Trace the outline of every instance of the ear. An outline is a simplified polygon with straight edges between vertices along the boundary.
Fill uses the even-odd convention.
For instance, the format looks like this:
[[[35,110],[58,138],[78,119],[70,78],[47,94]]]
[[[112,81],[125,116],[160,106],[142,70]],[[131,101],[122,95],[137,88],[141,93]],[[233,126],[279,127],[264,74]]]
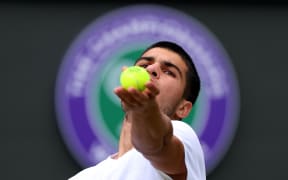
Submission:
[[[188,116],[192,108],[192,104],[191,102],[184,99],[183,99],[180,104],[179,104],[177,109],[175,113],[175,115],[176,115],[178,119],[182,119]]]

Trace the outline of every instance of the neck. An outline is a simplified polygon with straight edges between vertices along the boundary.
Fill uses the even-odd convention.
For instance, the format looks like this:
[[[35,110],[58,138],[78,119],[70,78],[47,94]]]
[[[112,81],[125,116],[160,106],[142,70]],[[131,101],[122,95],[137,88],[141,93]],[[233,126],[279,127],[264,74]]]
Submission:
[[[124,119],[120,136],[119,147],[116,159],[120,157],[133,148],[133,146],[131,142],[131,121],[128,120],[126,115],[126,117]]]

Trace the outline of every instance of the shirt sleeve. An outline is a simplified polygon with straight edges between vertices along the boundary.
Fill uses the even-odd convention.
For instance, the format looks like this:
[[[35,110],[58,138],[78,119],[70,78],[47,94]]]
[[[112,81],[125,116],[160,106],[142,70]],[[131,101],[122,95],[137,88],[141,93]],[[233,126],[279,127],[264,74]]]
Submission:
[[[182,143],[184,147],[185,155],[185,162],[187,170],[187,180],[206,180],[206,174],[205,165],[204,154],[201,145],[197,136],[193,129],[189,125],[184,122],[180,121],[174,121],[173,119],[172,123],[173,127],[173,133]]]

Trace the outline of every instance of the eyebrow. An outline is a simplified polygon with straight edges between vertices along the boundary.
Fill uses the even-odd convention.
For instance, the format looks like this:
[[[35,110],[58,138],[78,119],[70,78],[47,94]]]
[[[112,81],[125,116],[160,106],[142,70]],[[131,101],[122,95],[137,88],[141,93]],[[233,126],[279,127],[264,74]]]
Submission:
[[[168,67],[171,67],[177,70],[180,75],[181,78],[183,78],[182,72],[180,71],[179,67],[167,60],[165,60],[161,62],[163,64]],[[155,58],[150,56],[145,56],[138,58],[135,63],[136,65],[140,60],[144,60],[150,62],[155,61]]]

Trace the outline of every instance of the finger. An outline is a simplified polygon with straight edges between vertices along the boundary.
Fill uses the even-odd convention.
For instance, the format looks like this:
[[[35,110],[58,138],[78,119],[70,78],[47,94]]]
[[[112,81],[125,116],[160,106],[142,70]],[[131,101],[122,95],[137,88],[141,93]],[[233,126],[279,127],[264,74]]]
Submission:
[[[126,100],[129,98],[125,97],[126,91],[125,93],[126,90],[125,89],[121,87],[118,87],[114,89],[114,93],[119,97],[121,101],[129,106],[130,106],[129,100]]]
[[[145,84],[147,92],[146,90],[146,93],[148,93],[150,97],[154,97],[158,95],[160,93],[159,89],[155,86],[155,84],[150,81],[151,82],[148,82]]]
[[[128,67],[127,66],[123,66],[122,69],[122,71],[126,70]]]
[[[142,104],[141,105],[148,99],[148,95],[147,94],[133,88],[129,89],[128,90],[128,91],[138,103],[138,104]]]
[[[126,104],[130,107],[140,106],[138,105],[140,105],[139,101],[136,100],[133,94],[132,92],[131,94],[132,89],[127,90],[121,87],[120,88],[116,88],[114,91],[117,96]]]

